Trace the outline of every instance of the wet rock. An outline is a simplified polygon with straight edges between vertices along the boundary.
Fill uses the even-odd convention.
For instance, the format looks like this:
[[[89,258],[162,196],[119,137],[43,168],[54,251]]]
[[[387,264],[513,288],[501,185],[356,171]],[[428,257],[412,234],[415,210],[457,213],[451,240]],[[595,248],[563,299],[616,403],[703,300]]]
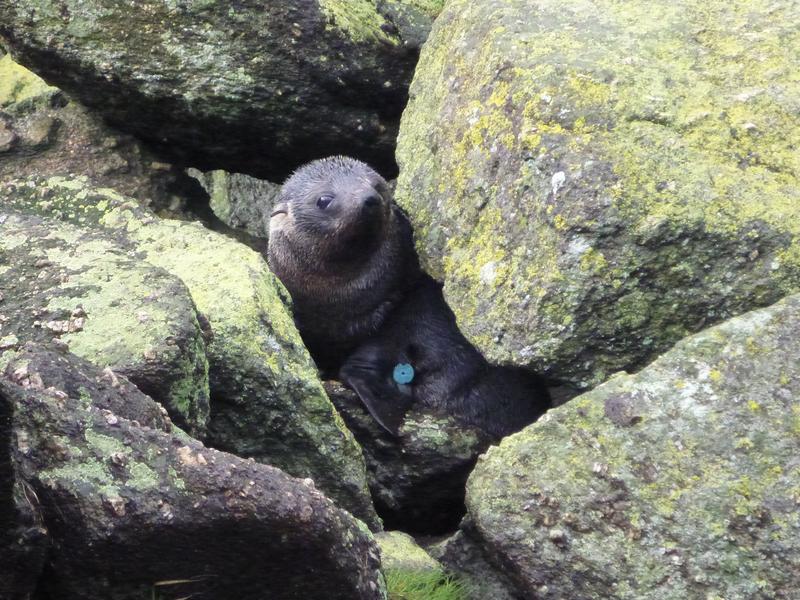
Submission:
[[[488,451],[469,479],[466,500],[475,538],[496,565],[512,578],[524,598],[716,598],[793,599],[800,584],[800,540],[798,536],[800,473],[798,426],[800,417],[800,295],[794,295],[768,308],[747,313],[684,340],[636,375],[620,374],[599,387],[546,414],[541,420]]]
[[[464,513],[464,488],[466,480],[479,455],[489,446],[490,440],[479,430],[468,428],[450,418],[412,409],[407,415],[397,438],[387,433],[366,410],[356,394],[338,383],[329,381],[324,384],[328,394],[362,448],[366,462],[370,489],[377,509],[387,528],[426,534],[437,534],[454,530]]]
[[[528,0],[455,1],[447,4],[425,46],[404,113],[397,155],[401,169],[396,199],[411,215],[423,264],[444,286],[446,297],[467,337],[494,363],[525,365],[578,389],[591,388],[619,369],[637,369],[690,333],[750,309],[770,304],[800,288],[800,171],[796,150],[800,143],[799,84],[795,74],[796,30],[800,12],[796,2],[675,2],[670,4]]]
[[[365,158],[389,175],[396,171],[393,154],[398,124],[421,41],[439,2],[385,2],[383,14],[372,2],[349,3],[336,0],[300,4],[283,0],[266,4],[249,0],[237,3],[143,1],[132,14],[125,6],[96,1],[82,2],[79,10],[69,1],[55,0],[35,4],[6,3],[0,6],[0,34],[16,59],[102,115],[114,126],[146,140],[186,166],[244,172],[279,180],[299,164],[327,155],[340,153]]]
[[[159,219],[132,200],[107,189],[95,189],[84,179],[50,178],[0,184],[0,201],[19,210],[53,214],[116,239],[145,264],[156,266],[183,282],[197,309],[209,364],[209,377],[212,402],[208,442],[215,447],[282,468],[293,476],[312,478],[323,491],[375,529],[381,528],[367,490],[363,458],[360,448],[328,400],[286,306],[288,296],[258,253],[198,224]]]
[[[7,346],[7,352],[13,351],[21,342],[58,340],[76,354],[98,365],[109,368],[110,378],[116,373],[124,374],[140,389],[163,404],[177,424],[196,436],[205,436],[209,412],[208,367],[204,340],[194,304],[187,288],[181,281],[164,270],[129,256],[129,250],[116,242],[109,233],[95,232],[56,220],[7,211],[11,200],[0,209],[0,283],[4,298],[0,306],[0,334],[6,341],[12,335],[18,343]]]
[[[4,416],[11,414],[14,437],[9,445],[15,476],[36,498],[49,543],[47,562],[38,586],[48,597],[99,599],[202,596],[212,598],[261,599],[267,589],[271,598],[385,599],[377,547],[363,524],[335,506],[308,481],[294,479],[279,470],[204,447],[201,443],[142,425],[94,405],[91,398],[75,398],[62,389],[32,383],[24,387],[0,377],[0,407]]]

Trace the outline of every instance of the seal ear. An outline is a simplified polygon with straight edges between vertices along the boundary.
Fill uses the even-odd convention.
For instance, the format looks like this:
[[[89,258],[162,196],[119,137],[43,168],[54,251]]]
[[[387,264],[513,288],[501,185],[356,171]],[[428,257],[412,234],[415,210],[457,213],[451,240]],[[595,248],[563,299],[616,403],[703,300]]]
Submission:
[[[403,422],[406,413],[411,406],[413,401],[411,395],[403,392],[391,382],[391,377],[386,374],[391,372],[392,366],[389,361],[381,359],[376,349],[361,348],[347,360],[340,371],[340,379],[356,393],[374,419],[387,431],[394,436],[399,436],[399,429]]]
[[[279,231],[285,224],[289,218],[288,202],[284,201],[280,201],[273,206],[270,216],[269,225],[269,232]]]

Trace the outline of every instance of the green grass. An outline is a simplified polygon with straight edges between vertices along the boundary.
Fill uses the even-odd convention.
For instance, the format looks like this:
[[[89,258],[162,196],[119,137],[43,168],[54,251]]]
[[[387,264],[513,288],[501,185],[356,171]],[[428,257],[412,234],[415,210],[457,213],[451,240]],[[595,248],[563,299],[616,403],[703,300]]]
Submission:
[[[468,600],[468,590],[466,584],[440,571],[421,571],[388,569],[385,573],[389,600]]]

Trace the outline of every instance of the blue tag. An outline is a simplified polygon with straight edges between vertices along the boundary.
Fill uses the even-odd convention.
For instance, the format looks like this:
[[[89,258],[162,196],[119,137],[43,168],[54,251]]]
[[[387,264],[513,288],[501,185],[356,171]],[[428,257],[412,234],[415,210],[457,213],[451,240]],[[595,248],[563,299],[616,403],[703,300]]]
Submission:
[[[393,374],[393,378],[396,383],[403,385],[411,383],[414,378],[414,369],[409,363],[399,363],[394,367]]]

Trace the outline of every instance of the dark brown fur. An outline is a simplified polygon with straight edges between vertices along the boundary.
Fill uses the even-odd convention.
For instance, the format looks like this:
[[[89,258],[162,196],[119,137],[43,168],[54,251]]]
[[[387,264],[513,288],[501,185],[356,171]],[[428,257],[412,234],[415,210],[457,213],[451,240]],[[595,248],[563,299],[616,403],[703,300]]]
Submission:
[[[453,315],[444,300],[440,285],[420,271],[409,222],[392,201],[385,181],[365,164],[343,157],[335,157],[307,164],[286,181],[270,221],[269,264],[292,295],[296,322],[305,342],[320,367],[329,371],[338,369],[341,380],[354,389],[376,420],[393,434],[398,431],[406,411],[414,404],[426,406],[480,428],[495,437],[502,437],[533,421],[550,405],[547,391],[538,377],[520,369],[494,367],[461,335]],[[396,384],[391,373],[398,363],[410,363],[415,369],[414,381],[407,385]],[[318,199],[333,198],[323,209],[318,205]]]

